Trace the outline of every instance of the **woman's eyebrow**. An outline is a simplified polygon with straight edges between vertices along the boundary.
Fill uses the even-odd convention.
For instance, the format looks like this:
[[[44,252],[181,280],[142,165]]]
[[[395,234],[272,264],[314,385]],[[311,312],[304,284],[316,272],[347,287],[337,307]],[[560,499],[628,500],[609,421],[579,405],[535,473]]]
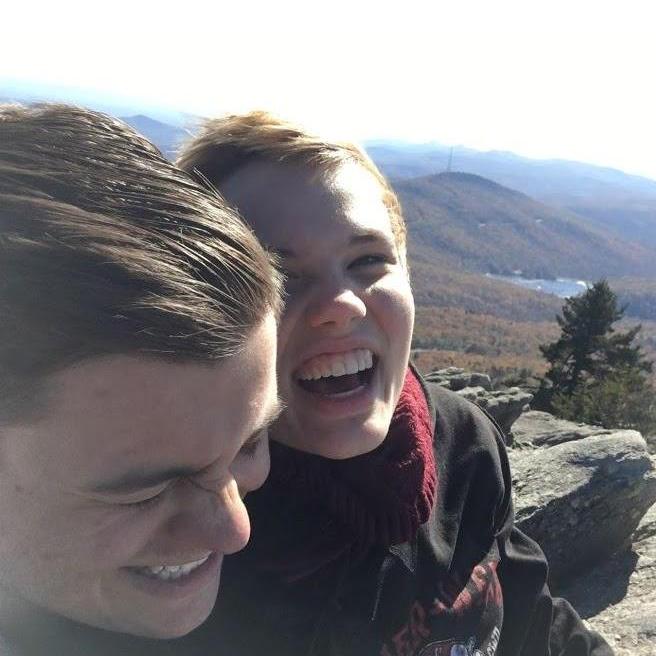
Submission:
[[[390,238],[384,232],[375,230],[365,231],[352,235],[348,240],[348,245],[353,245],[380,242],[390,243]],[[282,259],[296,259],[300,257],[292,248],[286,247],[269,247],[268,250],[276,256]]]
[[[349,241],[350,244],[357,244],[379,242],[389,242],[390,240],[389,236],[384,233],[385,232],[375,230],[371,230],[365,232],[359,233],[352,236]]]

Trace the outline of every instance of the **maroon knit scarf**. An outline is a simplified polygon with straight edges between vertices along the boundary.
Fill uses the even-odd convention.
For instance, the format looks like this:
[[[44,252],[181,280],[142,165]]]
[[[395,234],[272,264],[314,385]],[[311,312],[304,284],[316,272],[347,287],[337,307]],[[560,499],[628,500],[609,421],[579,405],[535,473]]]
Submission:
[[[346,460],[333,460],[306,453],[277,444],[272,444],[272,471],[269,484],[285,494],[302,500],[305,507],[315,507],[343,527],[340,542],[344,544],[355,544],[361,549],[376,545],[385,547],[407,541],[415,535],[420,525],[428,520],[435,499],[437,478],[433,447],[432,421],[424,392],[415,372],[408,368],[401,394],[386,438],[380,447],[369,453]]]

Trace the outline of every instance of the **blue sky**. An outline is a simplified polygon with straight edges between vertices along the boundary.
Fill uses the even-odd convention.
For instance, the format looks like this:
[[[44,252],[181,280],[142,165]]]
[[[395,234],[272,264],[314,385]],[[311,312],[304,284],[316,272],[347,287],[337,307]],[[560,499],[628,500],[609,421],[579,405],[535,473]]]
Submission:
[[[119,102],[165,106],[203,116],[264,107],[333,136],[357,140],[384,137],[467,145],[475,148],[508,150],[532,157],[575,159],[610,166],[656,178],[656,93],[653,82],[656,45],[651,1],[525,0],[487,0],[376,2],[338,0],[320,4],[281,2],[207,4],[116,0],[102,5],[63,0],[56,3],[25,3],[3,9],[6,29],[0,44],[0,86],[8,78],[84,89]]]

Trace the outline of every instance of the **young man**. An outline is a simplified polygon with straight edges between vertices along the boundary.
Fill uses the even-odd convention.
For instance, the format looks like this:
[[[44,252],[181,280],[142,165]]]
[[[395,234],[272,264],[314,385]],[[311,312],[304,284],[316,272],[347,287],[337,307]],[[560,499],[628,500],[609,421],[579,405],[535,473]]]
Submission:
[[[185,148],[178,163],[188,171],[198,170],[240,211],[266,246],[277,253],[287,276],[285,309],[280,323],[278,375],[285,410],[272,429],[272,473],[265,486],[248,500],[255,530],[249,547],[228,562],[223,593],[210,620],[183,643],[198,646],[198,654],[221,652],[242,656],[265,653],[273,656],[608,656],[611,652],[600,636],[587,631],[568,603],[552,598],[546,585],[547,564],[538,546],[514,528],[509,465],[499,429],[479,408],[440,387],[428,388],[408,363],[414,307],[406,262],[404,221],[394,193],[369,158],[354,146],[328,142],[262,112],[214,120]]]
[[[275,374],[275,320],[279,302],[278,281],[269,258],[239,218],[218,198],[171,165],[151,144],[121,123],[101,114],[65,106],[4,107],[0,109],[0,631],[5,650],[22,655],[142,654],[149,638],[173,638],[191,631],[205,619],[215,604],[223,555],[243,549],[251,527],[241,497],[262,484],[268,472],[267,427],[279,410]]]

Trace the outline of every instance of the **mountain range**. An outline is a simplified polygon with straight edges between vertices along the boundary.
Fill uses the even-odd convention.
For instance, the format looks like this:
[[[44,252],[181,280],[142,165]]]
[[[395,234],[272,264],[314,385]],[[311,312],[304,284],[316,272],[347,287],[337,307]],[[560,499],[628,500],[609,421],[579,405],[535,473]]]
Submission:
[[[543,372],[545,365],[537,345],[555,339],[558,328],[553,318],[562,308],[562,299],[493,278],[486,274],[512,274],[540,278],[566,277],[591,281],[608,277],[628,316],[644,323],[640,341],[649,356],[656,358],[656,186],[656,181],[609,168],[562,160],[533,160],[505,152],[485,152],[427,144],[422,146],[380,140],[364,144],[368,153],[389,179],[400,197],[408,227],[409,260],[417,310],[413,360],[422,371],[452,365],[472,367],[500,376],[519,371]],[[130,115],[125,120],[154,141],[167,156],[173,157],[178,145],[192,133],[197,120],[184,127],[168,125],[141,115]]]
[[[564,277],[589,280],[610,276],[635,302],[635,314],[644,318],[656,318],[656,257],[656,181],[607,168],[561,160],[533,160],[502,151],[482,152],[462,147],[453,148],[437,144],[411,144],[381,139],[364,143],[367,152],[388,177],[400,197],[408,225],[410,261],[418,304],[437,307],[463,307],[469,311],[520,320],[541,320],[554,315],[561,302],[554,297],[524,289],[487,277],[483,274],[519,274],[527,277],[548,278]],[[122,119],[153,141],[167,157],[173,158],[181,143],[194,133],[199,118],[179,115],[180,120],[158,120],[150,113],[123,114]],[[9,95],[0,90],[0,101],[37,100]]]
[[[445,147],[404,145],[397,143],[374,142],[365,144],[368,153],[390,179],[401,200],[408,225],[411,258],[426,265],[440,263],[463,272],[510,274],[519,271],[523,276],[543,278],[568,277],[590,280],[605,277],[656,278],[656,259],[652,255],[656,242],[656,181],[593,165],[558,160],[537,161],[502,152],[483,153],[463,148],[451,150]],[[167,156],[172,157],[181,143],[193,133],[194,123],[187,128],[165,124],[142,114],[122,118],[152,140]],[[446,172],[450,158],[453,171]]]
[[[456,171],[478,175],[525,194],[538,201],[579,214],[590,219],[614,234],[626,239],[638,240],[645,245],[656,246],[656,181],[641,176],[631,175],[615,169],[565,160],[536,160],[501,151],[482,152],[462,147],[449,147],[436,144],[410,144],[392,141],[372,141],[365,144],[368,153],[385,174],[393,180],[420,177],[447,171]]]
[[[451,151],[445,147],[373,143],[364,144],[368,153],[390,179],[402,202],[409,230],[411,248],[415,256],[423,261],[438,261],[468,272],[507,274],[518,271],[524,276],[548,278],[562,276],[587,279],[609,276],[656,277],[656,261],[652,256],[651,233],[656,247],[656,182],[610,169],[568,161],[537,161],[519,157],[511,153],[483,153],[462,148],[454,149],[451,159],[452,172],[445,172]],[[171,156],[194,129],[168,125],[141,114],[122,118],[156,143],[167,156]],[[604,205],[601,198],[612,198],[614,202]]]

